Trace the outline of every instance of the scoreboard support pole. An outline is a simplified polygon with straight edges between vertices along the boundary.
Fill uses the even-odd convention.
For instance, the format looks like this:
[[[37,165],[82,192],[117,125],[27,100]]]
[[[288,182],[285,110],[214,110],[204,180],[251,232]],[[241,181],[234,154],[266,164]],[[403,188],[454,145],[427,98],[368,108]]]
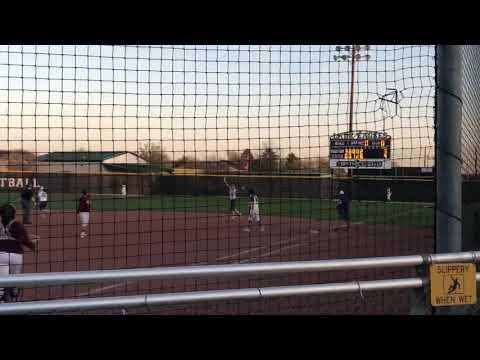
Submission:
[[[353,187],[352,185],[353,179],[353,169],[348,169],[348,187],[347,191],[350,201],[353,200],[353,195],[352,191]]]

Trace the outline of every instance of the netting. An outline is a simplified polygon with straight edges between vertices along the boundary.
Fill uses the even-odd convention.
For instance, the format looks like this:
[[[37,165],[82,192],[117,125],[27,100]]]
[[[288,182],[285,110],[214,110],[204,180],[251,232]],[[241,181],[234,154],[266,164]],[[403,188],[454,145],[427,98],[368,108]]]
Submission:
[[[2,202],[12,202],[18,207],[17,219],[26,223],[27,232],[39,237],[37,254],[25,251],[23,272],[71,271],[139,267],[325,259],[415,254],[433,251],[435,52],[434,46],[401,45],[355,46],[126,46],[0,46],[0,195]],[[240,279],[179,280],[28,288],[23,291],[23,300],[35,300],[317,283],[329,281],[366,280],[408,275],[410,271],[384,270],[247,277]],[[270,300],[175,306],[143,311],[168,313],[407,313],[409,304],[407,292],[381,292],[362,298],[358,295],[314,296]],[[392,169],[330,169],[329,156],[330,136],[349,131],[386,132],[391,138]],[[47,191],[46,211],[33,206],[28,220],[28,206],[20,204],[20,193],[27,183]],[[77,211],[82,189],[89,193],[92,207],[88,228],[83,229]],[[350,199],[348,231],[334,200],[342,188]],[[255,209],[249,222],[249,201],[258,202],[260,221],[257,225]],[[468,170],[475,168],[470,159],[465,165]],[[467,137],[466,143],[477,145]]]
[[[480,46],[467,45],[463,47],[463,64],[462,101],[463,105],[462,110],[462,162],[463,194],[462,198],[463,206],[463,247],[466,249],[477,249],[479,245],[480,235],[480,185],[478,181],[480,177],[480,92]]]
[[[468,45],[463,47],[463,82],[462,91],[463,101],[462,124],[462,158],[463,164],[462,169],[462,173],[469,177],[478,177],[480,173],[480,124],[479,120],[480,116],[480,96],[478,91],[480,84],[480,48],[477,46]]]

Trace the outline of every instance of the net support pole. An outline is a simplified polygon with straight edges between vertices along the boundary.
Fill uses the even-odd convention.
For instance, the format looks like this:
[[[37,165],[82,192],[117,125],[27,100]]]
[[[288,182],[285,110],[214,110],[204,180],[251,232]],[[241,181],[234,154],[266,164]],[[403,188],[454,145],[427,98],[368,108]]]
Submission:
[[[436,205],[436,253],[458,252],[462,251],[462,206],[461,149],[462,92],[462,77],[463,73],[462,58],[462,46],[454,45],[438,45],[437,50],[437,75],[436,146],[436,194],[437,198]]]
[[[462,217],[461,136],[462,114],[462,78],[463,74],[462,61],[462,46],[456,45],[438,45],[437,50],[437,61],[436,94],[437,98],[436,123],[436,253],[458,252],[462,250]],[[448,308],[438,308],[433,313],[439,315],[455,315],[460,313],[456,310],[452,310]]]
[[[410,292],[410,310],[409,315],[428,315],[431,308],[428,303],[428,285],[423,286],[425,287],[419,288],[413,288]],[[423,279],[428,278],[427,263],[423,263],[422,265],[415,267],[416,276]],[[424,257],[424,261],[428,258]]]

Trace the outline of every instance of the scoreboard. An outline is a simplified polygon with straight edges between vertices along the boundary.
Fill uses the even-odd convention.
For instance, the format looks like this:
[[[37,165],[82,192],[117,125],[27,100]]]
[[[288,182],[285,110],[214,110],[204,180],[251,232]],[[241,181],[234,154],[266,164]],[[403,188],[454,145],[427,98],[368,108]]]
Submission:
[[[330,137],[330,152],[329,156],[330,162],[330,168],[335,169],[341,168],[346,169],[389,169],[392,167],[391,158],[391,137],[384,132],[364,131],[358,131],[356,132],[350,132],[335,134]]]

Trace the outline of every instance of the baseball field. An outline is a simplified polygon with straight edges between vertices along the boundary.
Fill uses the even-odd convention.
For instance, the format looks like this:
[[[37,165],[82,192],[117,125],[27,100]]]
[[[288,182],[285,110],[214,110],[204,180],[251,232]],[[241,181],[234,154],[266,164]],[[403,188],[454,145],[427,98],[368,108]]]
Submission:
[[[217,196],[183,196],[155,195],[151,196],[133,195],[124,196],[113,194],[92,194],[93,210],[102,211],[128,211],[139,210],[185,212],[227,213],[229,208],[229,202],[227,197]],[[395,202],[379,201],[355,201],[351,201],[351,221],[368,224],[389,224],[419,227],[428,227],[433,226],[434,216],[434,205],[429,203]],[[290,217],[315,220],[329,220],[336,219],[336,201],[320,199],[268,198],[260,198],[261,215],[266,216]],[[72,210],[76,209],[79,195],[68,193],[54,193],[49,195],[49,210]],[[19,207],[19,197],[17,193],[11,192],[7,193],[0,193],[0,203],[10,202]],[[237,208],[244,213],[248,211],[248,201],[246,197],[240,197],[237,201]]]
[[[260,198],[260,208],[264,231],[254,227],[251,232],[243,231],[247,224],[246,210],[247,204],[243,197],[238,200],[238,207],[243,216],[232,218],[228,210],[229,204],[227,197],[201,197],[92,195],[93,210],[87,238],[80,238],[77,214],[75,214],[77,194],[49,194],[49,212],[42,214],[34,209],[32,218],[33,224],[28,226],[29,233],[39,237],[38,253],[26,252],[24,272],[49,272],[112,269],[142,267],[327,259],[415,254],[429,252],[433,249],[433,209],[431,204],[353,201],[351,205],[352,226],[348,232],[337,219],[335,202],[327,200],[316,200]],[[376,271],[367,271],[299,274],[225,279],[193,279],[164,281],[144,281],[129,283],[107,283],[64,286],[53,286],[25,289],[22,300],[35,300],[190,291],[346,281],[412,275],[406,270],[385,269]],[[367,301],[359,295],[335,295],[323,297],[308,296],[295,298],[182,306],[178,305],[157,309],[138,309],[138,313],[183,314],[240,314],[327,313],[346,314],[359,312],[366,313],[407,313],[409,304],[408,292],[384,292],[377,294],[370,294]],[[18,193],[2,193],[1,201],[17,202]]]

